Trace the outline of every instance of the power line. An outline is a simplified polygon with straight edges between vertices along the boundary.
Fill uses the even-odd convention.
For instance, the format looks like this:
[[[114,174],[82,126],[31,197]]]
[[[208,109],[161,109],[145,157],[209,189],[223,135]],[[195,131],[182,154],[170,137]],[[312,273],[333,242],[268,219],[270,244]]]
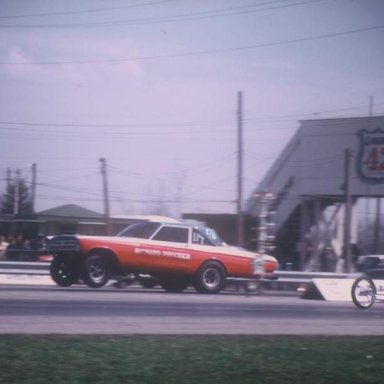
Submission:
[[[277,6],[270,6],[271,3],[283,3],[290,0],[276,0],[278,1],[236,7],[224,8],[214,10],[198,12],[193,12],[175,15],[158,17],[124,20],[107,21],[72,23],[50,24],[37,24],[33,25],[17,24],[0,24],[0,28],[40,29],[56,29],[79,28],[117,27],[127,26],[148,25],[175,22],[181,22],[215,18],[220,17],[262,12],[277,9],[288,8],[320,2],[326,0],[318,0],[302,1],[297,3]]]
[[[233,153],[222,157],[218,159],[207,162],[202,163],[197,165],[193,167],[188,167],[180,170],[170,171],[161,174],[163,178],[164,175],[172,176],[176,176],[179,174],[188,174],[188,176],[201,172],[205,172],[210,169],[214,168],[218,166],[222,166],[223,162],[224,161],[234,157],[236,155]],[[120,174],[129,175],[129,177],[146,178],[150,177],[151,179],[155,175],[159,175],[159,172],[147,173],[145,177],[142,173],[133,172],[129,171],[110,165],[109,167],[114,170],[120,172]]]
[[[82,193],[93,194],[100,194],[99,189],[94,188],[80,187],[57,185],[56,185],[45,183],[40,183],[42,182],[36,184],[38,185],[36,186],[43,187],[62,190],[68,192]]]
[[[168,3],[172,2],[181,1],[179,0],[162,0],[160,1],[155,1],[144,3],[135,4],[123,6],[115,7],[102,8],[86,9],[74,11],[51,12],[30,14],[10,15],[4,15],[0,16],[0,19],[21,18],[47,17],[56,16],[62,16],[79,14],[96,13],[109,11],[113,11],[127,9],[138,8],[151,5],[156,5]]]
[[[0,121],[0,124],[13,126],[11,127],[0,127],[0,130],[18,130],[23,132],[46,133],[51,132],[51,127],[66,128],[120,128],[124,129],[129,128],[140,128],[140,131],[134,132],[123,131],[124,134],[143,134],[142,128],[151,128],[194,127],[203,126],[201,127],[214,126],[230,125],[232,126],[236,124],[236,118],[231,119],[206,120],[170,122],[160,123],[130,123],[126,122],[120,123],[105,123],[101,124],[87,123],[83,124],[77,123],[38,122],[14,121]],[[262,121],[273,121],[277,119],[298,119],[298,120],[323,114],[363,109],[363,108],[367,109],[367,105],[365,103],[364,105],[354,106],[328,110],[306,113],[283,114],[269,115],[265,116],[244,118],[244,122],[246,123]],[[20,128],[13,128],[18,125],[19,126],[34,127],[49,127],[49,130],[39,130],[33,131]],[[375,103],[373,107],[383,106],[384,103]],[[107,134],[111,134],[111,130],[108,130]],[[98,132],[92,131],[92,135]],[[155,132],[159,132],[157,129]]]
[[[227,131],[208,130],[208,132],[204,132],[204,137],[202,137],[202,132],[177,132],[170,130],[165,131],[143,132],[84,132],[78,132],[48,131],[50,130],[36,132],[36,130],[22,129],[16,129],[0,127],[0,131],[4,140],[5,140],[9,137],[22,137],[23,140],[38,140],[43,141],[47,140],[54,141],[59,141],[67,138],[76,139],[77,142],[83,141],[92,142],[100,142],[100,140],[106,140],[110,142],[120,142],[128,137],[131,138],[135,137],[140,138],[144,138],[147,140],[155,140],[162,143],[171,143],[182,142],[188,140],[189,142],[206,143],[208,138],[215,140],[216,143],[228,143],[228,136],[232,133]]]
[[[128,193],[121,191],[111,191],[110,201],[120,201],[122,200],[130,202],[160,202],[158,201],[174,203],[180,200],[177,199],[169,199],[165,200],[160,198],[156,198],[157,193],[134,193]],[[70,186],[55,185],[44,183],[37,183],[37,186],[42,187],[53,189],[57,189],[61,191],[97,196],[101,194],[98,188],[89,188]],[[218,199],[210,200],[206,200],[190,198],[186,197],[185,199],[181,200],[181,202],[188,203],[201,202],[203,201],[208,202],[232,202],[232,200],[216,200]],[[147,198],[136,199],[135,197],[131,198],[126,196],[134,196],[136,195],[141,197],[146,196]],[[49,195],[53,198],[61,198],[65,199],[65,197],[55,196]],[[102,197],[94,199],[97,201],[102,201]],[[76,201],[82,198],[76,197]],[[71,199],[73,200],[75,198],[72,195]],[[50,196],[44,195],[48,198]],[[190,195],[195,195],[194,193]],[[90,200],[93,199],[89,197]],[[83,198],[86,200],[88,198]],[[40,197],[40,194],[37,195]]]
[[[65,186],[61,184],[56,184],[63,181],[72,180],[79,178],[88,178],[97,174],[92,172],[92,174],[82,175],[76,176],[69,178],[48,182],[42,182],[36,183],[37,186],[46,188],[59,190],[61,191],[75,193],[91,195],[99,195],[99,189],[79,186]],[[191,169],[181,171],[184,172],[182,173],[192,171],[195,173],[201,172],[201,168],[204,172],[209,168],[217,167],[222,164],[223,157],[214,161],[201,164]],[[216,182],[211,184],[213,186],[206,185],[195,190],[190,193],[193,197],[197,191],[202,189],[207,190],[213,190],[217,189],[217,185],[221,180],[221,179]],[[121,197],[116,197],[120,195],[126,196],[128,194],[123,191],[110,191],[114,197],[113,201],[117,201],[121,200]],[[153,198],[156,194],[152,193],[150,194],[146,193],[143,195],[147,195],[149,197],[150,201],[155,202]],[[138,193],[129,193],[129,195],[136,195],[143,196],[142,192]],[[199,199],[190,199],[189,202],[195,202],[200,201]],[[123,173],[130,174],[131,177],[133,172],[124,172],[123,170],[119,170]],[[115,167],[111,167],[111,169],[119,169]],[[150,180],[154,178],[150,176]],[[123,200],[126,200],[125,196]],[[145,201],[149,201],[146,198]],[[228,156],[224,157],[227,158]]]
[[[96,173],[90,173],[92,174],[88,174],[68,177],[63,179],[63,178],[57,180],[51,181],[49,182],[52,183],[56,183],[65,182],[69,180],[81,179],[83,180],[96,175]],[[55,170],[55,173],[59,172],[61,170]],[[75,171],[74,169],[73,171]],[[78,172],[78,169],[77,170]]]
[[[176,54],[169,54],[149,56],[141,56],[129,58],[113,59],[85,60],[52,61],[19,62],[16,61],[0,62],[0,65],[20,65],[24,66],[35,65],[62,65],[85,64],[109,64],[134,61],[159,60],[208,55],[216,54],[220,54],[237,51],[248,50],[271,47],[294,44],[303,42],[314,41],[334,37],[338,37],[384,29],[384,25],[374,26],[345,31],[324,34],[307,37],[286,40],[282,40],[274,42],[256,44],[236,47],[212,49],[199,51],[193,51]]]
[[[362,105],[350,107],[332,109],[307,113],[283,114],[285,115],[273,115],[250,118],[245,118],[244,121],[246,123],[258,121],[275,121],[276,119],[280,121],[288,121],[294,118],[301,120],[305,118],[313,118],[324,114],[342,112],[356,110],[363,109],[367,110],[367,104]],[[374,107],[383,106],[384,103],[377,103],[373,105]],[[282,119],[290,119],[288,120],[280,120]]]
[[[77,128],[140,128],[163,127],[178,127],[182,126],[187,127],[214,125],[233,124],[234,120],[224,120],[202,121],[197,121],[165,123],[123,123],[113,124],[109,123],[105,124],[83,124],[73,123],[69,124],[61,123],[42,123],[20,122],[16,122],[8,121],[0,122],[0,124],[33,126],[50,127]]]
[[[230,199],[226,200],[220,199],[222,200],[213,199],[209,200],[193,199],[186,199],[182,200],[176,199],[160,199],[162,198],[154,199],[135,199],[125,198],[123,202],[130,203],[155,204],[157,203],[172,204],[178,203],[189,204],[195,203],[204,204],[213,204],[211,203],[220,204],[233,204],[236,202]],[[38,194],[37,196],[39,200],[43,199],[47,200],[64,201],[73,201],[73,197],[54,196],[50,195]],[[77,196],[76,201],[95,202],[102,202],[102,197],[98,198],[78,198]],[[122,201],[122,198],[117,198],[111,197],[110,200],[117,203]]]

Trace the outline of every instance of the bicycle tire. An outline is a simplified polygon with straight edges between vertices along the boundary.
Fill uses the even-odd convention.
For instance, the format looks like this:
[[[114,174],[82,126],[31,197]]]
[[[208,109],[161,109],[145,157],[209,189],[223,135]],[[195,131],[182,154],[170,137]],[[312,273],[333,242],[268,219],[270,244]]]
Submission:
[[[351,292],[352,300],[355,306],[361,309],[369,309],[375,303],[376,293],[376,287],[372,279],[365,277],[361,277],[356,279],[352,286]]]

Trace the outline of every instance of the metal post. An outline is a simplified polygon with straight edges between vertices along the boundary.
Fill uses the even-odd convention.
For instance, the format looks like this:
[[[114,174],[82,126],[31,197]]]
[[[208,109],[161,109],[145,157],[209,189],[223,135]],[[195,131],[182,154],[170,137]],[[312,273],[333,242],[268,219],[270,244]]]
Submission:
[[[244,215],[242,207],[242,198],[243,190],[242,192],[243,170],[243,141],[242,134],[243,136],[242,121],[242,93],[240,90],[238,93],[238,168],[237,185],[238,183],[237,192],[237,207],[238,229],[238,246],[244,246]]]
[[[345,197],[345,206],[344,229],[344,242],[343,253],[345,265],[345,272],[350,274],[352,265],[351,261],[351,245],[350,247],[351,239],[351,211],[352,207],[350,185],[350,181],[351,177],[350,173],[351,153],[351,149],[345,149],[345,164],[344,175]]]
[[[35,212],[35,205],[36,187],[36,177],[37,179],[36,165],[34,162],[32,165],[32,177],[31,192],[31,196],[32,212]]]
[[[307,253],[306,246],[307,246],[305,237],[308,226],[308,211],[307,204],[305,200],[302,200],[300,206],[300,217],[301,215],[300,222],[300,249],[299,270],[304,272],[306,260],[306,251]]]
[[[380,252],[380,248],[381,238],[380,233],[381,235],[381,198],[379,197],[377,198],[376,199],[376,207],[375,220],[374,241],[374,252],[377,254],[381,253]]]

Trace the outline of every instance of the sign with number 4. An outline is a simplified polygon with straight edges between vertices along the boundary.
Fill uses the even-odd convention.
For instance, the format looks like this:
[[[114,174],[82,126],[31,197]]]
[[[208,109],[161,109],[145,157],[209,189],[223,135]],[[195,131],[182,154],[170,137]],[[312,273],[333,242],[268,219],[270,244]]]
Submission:
[[[384,183],[384,131],[378,128],[371,131],[364,129],[359,132],[360,143],[358,161],[358,169],[360,177],[366,182],[375,183]]]

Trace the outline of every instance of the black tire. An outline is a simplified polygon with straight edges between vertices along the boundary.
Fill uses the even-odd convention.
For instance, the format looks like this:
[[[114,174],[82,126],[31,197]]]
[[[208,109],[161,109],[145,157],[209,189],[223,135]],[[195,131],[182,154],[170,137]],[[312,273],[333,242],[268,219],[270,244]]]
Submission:
[[[200,293],[217,293],[222,290],[226,283],[226,272],[223,266],[219,262],[213,261],[208,261],[200,267],[195,277],[194,285],[196,290]]]
[[[99,288],[105,285],[109,281],[111,274],[111,264],[107,257],[97,254],[91,254],[85,258],[82,267],[82,276],[84,283],[90,287],[95,288]]]
[[[356,279],[352,286],[351,292],[352,300],[355,305],[356,306],[361,309],[368,309],[374,304],[376,295],[376,287],[374,283],[370,278],[365,277],[361,277]]]
[[[180,293],[184,291],[189,285],[189,280],[187,277],[183,276],[171,276],[167,277],[162,277],[160,280],[160,286],[166,291],[172,293]]]
[[[79,269],[75,262],[68,257],[56,256],[52,261],[50,265],[50,275],[53,281],[58,285],[62,287],[68,287],[72,285],[78,281],[80,274]]]

